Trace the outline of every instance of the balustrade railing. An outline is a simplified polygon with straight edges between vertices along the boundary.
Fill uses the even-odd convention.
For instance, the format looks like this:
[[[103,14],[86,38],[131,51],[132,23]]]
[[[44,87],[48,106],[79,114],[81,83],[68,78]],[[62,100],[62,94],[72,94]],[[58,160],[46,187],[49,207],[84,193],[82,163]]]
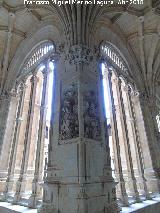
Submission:
[[[51,43],[47,43],[49,42],[45,43],[44,43],[37,47],[39,48],[35,49],[31,55],[31,57],[23,64],[25,64],[23,70],[26,71],[30,69],[34,64],[41,60],[44,56],[52,51],[54,51],[54,45]]]

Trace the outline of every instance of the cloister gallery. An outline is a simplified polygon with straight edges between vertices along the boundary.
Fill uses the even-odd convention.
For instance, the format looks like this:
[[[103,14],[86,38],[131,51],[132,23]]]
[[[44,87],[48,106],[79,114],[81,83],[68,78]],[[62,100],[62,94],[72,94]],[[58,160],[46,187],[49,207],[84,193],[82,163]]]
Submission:
[[[132,1],[100,1],[74,1],[74,5],[69,1],[45,1],[0,0],[0,213],[34,212],[47,213],[115,213],[121,212],[154,213],[160,213],[160,56],[160,0]]]

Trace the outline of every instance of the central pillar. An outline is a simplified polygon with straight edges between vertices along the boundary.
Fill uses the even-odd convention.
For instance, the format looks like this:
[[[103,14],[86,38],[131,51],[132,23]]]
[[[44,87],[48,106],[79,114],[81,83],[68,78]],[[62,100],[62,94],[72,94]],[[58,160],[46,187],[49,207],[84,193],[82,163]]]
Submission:
[[[67,57],[62,56],[56,65],[55,74],[55,97],[53,98],[52,109],[53,109],[52,116],[50,137],[47,174],[44,181],[44,187],[43,204],[40,210],[41,213],[45,212],[78,213],[115,213],[119,211],[117,205],[115,191],[115,184],[112,177],[108,144],[108,136],[105,135],[104,117],[101,91],[99,82],[100,74],[98,64],[90,49],[85,46],[79,46],[77,45],[70,48]]]

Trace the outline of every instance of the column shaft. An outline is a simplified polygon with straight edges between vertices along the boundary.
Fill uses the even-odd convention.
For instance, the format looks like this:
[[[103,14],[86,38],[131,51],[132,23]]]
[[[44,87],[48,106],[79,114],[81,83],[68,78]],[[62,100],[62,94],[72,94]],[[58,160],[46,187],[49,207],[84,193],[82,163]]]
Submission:
[[[141,146],[144,159],[144,171],[145,177],[147,180],[147,185],[150,192],[157,193],[159,192],[159,179],[156,174],[157,163],[157,159],[156,155],[155,148],[152,143],[154,141],[152,137],[150,125],[150,123],[152,127],[152,120],[150,116],[150,112],[148,108],[148,103],[150,103],[150,102],[145,100],[143,96],[139,96],[141,95],[137,92],[135,92],[134,96],[131,97],[132,99],[134,109],[135,113],[136,120],[137,122],[137,126],[139,131],[140,141],[142,145],[143,146]]]
[[[4,194],[6,199],[7,197],[12,190],[13,180],[15,165],[16,157],[18,142],[19,133],[20,129],[22,113],[23,112],[23,108],[25,93],[25,86],[23,83],[20,87],[20,94],[18,106],[16,119],[15,124],[13,139],[12,144],[10,156],[9,160],[8,171],[6,183]]]
[[[139,197],[139,193],[138,193],[136,180],[134,172],[132,157],[131,153],[130,144],[128,133],[127,127],[126,116],[124,106],[122,94],[121,81],[118,77],[116,86],[117,90],[117,95],[120,109],[121,117],[122,127],[124,140],[126,152],[128,174],[131,179],[131,181],[133,189],[133,197],[135,198],[136,202],[138,202],[140,201]]]
[[[28,162],[28,158],[29,156],[31,139],[32,127],[34,111],[34,107],[36,95],[37,78],[34,74],[31,78],[31,86],[30,97],[28,113],[26,128],[25,134],[24,145],[22,160],[21,164],[20,175],[16,185],[16,192],[14,198],[13,203],[18,203],[16,202],[20,201],[23,192],[24,192],[26,177]]]
[[[45,137],[44,139],[45,134],[46,116],[46,109],[48,94],[47,88],[48,89],[49,71],[48,62],[47,64],[43,74],[44,75],[43,84],[42,95],[40,111],[40,115],[38,132],[37,147],[36,152],[35,167],[34,178],[32,182],[32,193],[29,200],[29,207],[36,208],[37,202],[37,201],[40,197],[40,181],[42,181],[42,172],[43,166],[44,148],[44,143]]]
[[[144,175],[144,164],[143,159],[142,150],[140,142],[139,133],[137,127],[135,116],[133,105],[133,103],[131,97],[131,93],[127,87],[126,94],[128,104],[129,112],[131,116],[132,120],[133,118],[131,125],[132,125],[132,129],[134,138],[135,146],[136,153],[139,173],[142,179],[143,184],[144,194],[147,199],[151,199],[151,197],[150,197],[146,182],[146,179]]]
[[[115,110],[114,100],[112,87],[112,83],[111,78],[112,74],[108,69],[108,77],[106,74],[107,79],[106,79],[108,83],[108,86],[110,101],[111,114],[112,133],[113,139],[113,144],[115,155],[115,165],[116,177],[119,183],[120,188],[120,192],[119,197],[120,198],[122,203],[125,206],[129,206],[128,199],[126,191],[125,184],[123,176],[122,167],[120,151],[119,137],[118,135],[117,120]]]

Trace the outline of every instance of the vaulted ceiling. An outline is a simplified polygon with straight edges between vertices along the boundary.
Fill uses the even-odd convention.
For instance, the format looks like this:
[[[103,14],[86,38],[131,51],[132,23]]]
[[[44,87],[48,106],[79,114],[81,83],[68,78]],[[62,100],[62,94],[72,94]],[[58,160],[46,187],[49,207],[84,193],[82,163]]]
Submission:
[[[152,95],[156,94],[158,99],[160,96],[160,0],[144,0],[144,5],[137,5],[139,4],[131,5],[127,4],[123,5],[118,5],[116,0],[114,5],[103,6],[93,5],[79,5],[75,6],[69,5],[64,5],[60,7],[56,5],[53,5],[51,0],[49,5],[44,6],[32,5],[24,5],[23,0],[0,0],[0,73],[1,80],[4,83],[6,73],[16,51],[21,43],[29,34],[35,26],[42,22],[49,20],[53,22],[53,24],[60,28],[62,26],[64,32],[71,44],[81,43],[85,43],[85,37],[91,32],[93,32],[95,24],[106,23],[106,26],[118,34],[132,53],[132,57],[134,57],[134,63],[137,63],[138,71],[145,83],[146,91]]]

